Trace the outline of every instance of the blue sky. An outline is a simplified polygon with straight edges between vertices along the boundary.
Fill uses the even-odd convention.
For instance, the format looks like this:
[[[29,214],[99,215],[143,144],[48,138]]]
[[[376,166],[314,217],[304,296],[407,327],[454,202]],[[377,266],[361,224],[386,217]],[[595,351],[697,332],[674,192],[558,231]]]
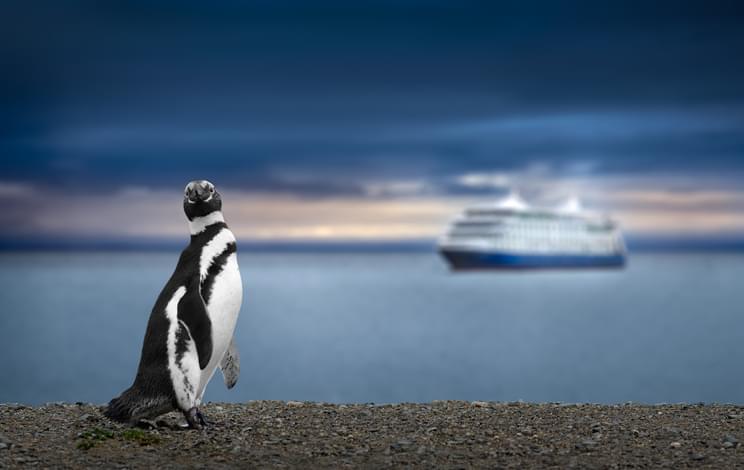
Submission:
[[[179,204],[182,187],[191,179],[210,178],[226,195],[226,215],[242,239],[400,239],[433,237],[462,205],[497,196],[510,187],[519,187],[535,204],[550,204],[577,193],[589,207],[612,212],[631,233],[653,236],[744,236],[744,8],[736,2],[218,2],[72,2],[4,2],[0,21],[0,194],[9,202],[0,215],[7,237],[178,237],[185,230]]]

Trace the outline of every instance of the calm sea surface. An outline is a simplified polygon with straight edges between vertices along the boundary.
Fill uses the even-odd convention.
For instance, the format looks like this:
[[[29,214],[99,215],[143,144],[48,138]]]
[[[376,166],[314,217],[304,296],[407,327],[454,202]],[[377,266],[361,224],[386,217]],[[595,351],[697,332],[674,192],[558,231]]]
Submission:
[[[625,271],[482,272],[453,275],[435,254],[368,254],[250,253],[239,256],[246,294],[236,332],[242,363],[241,379],[235,389],[227,392],[218,372],[204,397],[210,401],[244,401],[252,399],[310,400],[332,402],[419,402],[440,399],[584,402],[744,402],[744,254],[635,255]],[[106,401],[128,386],[134,377],[146,323],[153,303],[176,263],[178,253],[0,253],[1,310],[0,315],[0,402]]]

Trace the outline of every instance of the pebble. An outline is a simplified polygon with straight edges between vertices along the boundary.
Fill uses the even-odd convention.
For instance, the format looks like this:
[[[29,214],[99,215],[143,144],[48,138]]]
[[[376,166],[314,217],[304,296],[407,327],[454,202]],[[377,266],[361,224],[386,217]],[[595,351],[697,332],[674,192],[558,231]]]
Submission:
[[[12,447],[13,443],[3,435],[0,435],[0,450],[8,449]],[[0,467],[2,467],[2,464],[0,464]]]
[[[726,435],[723,440],[725,443],[729,443],[736,446],[737,444],[738,446],[739,442],[733,435]]]
[[[10,403],[6,404],[3,404],[2,407],[6,407],[12,410],[19,410],[28,409],[29,407],[25,405],[16,403]]]
[[[671,442],[670,447],[671,448],[679,448],[681,447],[681,443],[676,441],[675,442]]]
[[[575,449],[576,448],[583,451],[589,451],[593,449],[597,444],[598,443],[594,440],[590,439],[586,439],[577,444],[576,443]]]

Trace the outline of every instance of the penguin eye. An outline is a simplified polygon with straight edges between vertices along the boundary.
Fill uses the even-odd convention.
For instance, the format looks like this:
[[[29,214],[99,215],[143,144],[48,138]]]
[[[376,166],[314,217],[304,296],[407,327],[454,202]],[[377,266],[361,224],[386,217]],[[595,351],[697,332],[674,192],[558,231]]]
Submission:
[[[211,187],[210,189],[210,193],[214,193],[214,187]]]

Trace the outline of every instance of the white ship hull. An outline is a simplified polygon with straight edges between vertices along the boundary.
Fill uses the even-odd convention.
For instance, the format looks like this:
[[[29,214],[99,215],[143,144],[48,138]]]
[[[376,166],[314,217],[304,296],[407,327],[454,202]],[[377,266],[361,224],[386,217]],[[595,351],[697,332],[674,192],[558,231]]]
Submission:
[[[489,269],[623,267],[626,262],[626,252],[624,242],[617,224],[605,216],[582,212],[574,202],[570,210],[530,208],[514,196],[492,206],[480,206],[467,209],[464,214],[453,222],[448,231],[439,241],[439,251],[453,269]]]

